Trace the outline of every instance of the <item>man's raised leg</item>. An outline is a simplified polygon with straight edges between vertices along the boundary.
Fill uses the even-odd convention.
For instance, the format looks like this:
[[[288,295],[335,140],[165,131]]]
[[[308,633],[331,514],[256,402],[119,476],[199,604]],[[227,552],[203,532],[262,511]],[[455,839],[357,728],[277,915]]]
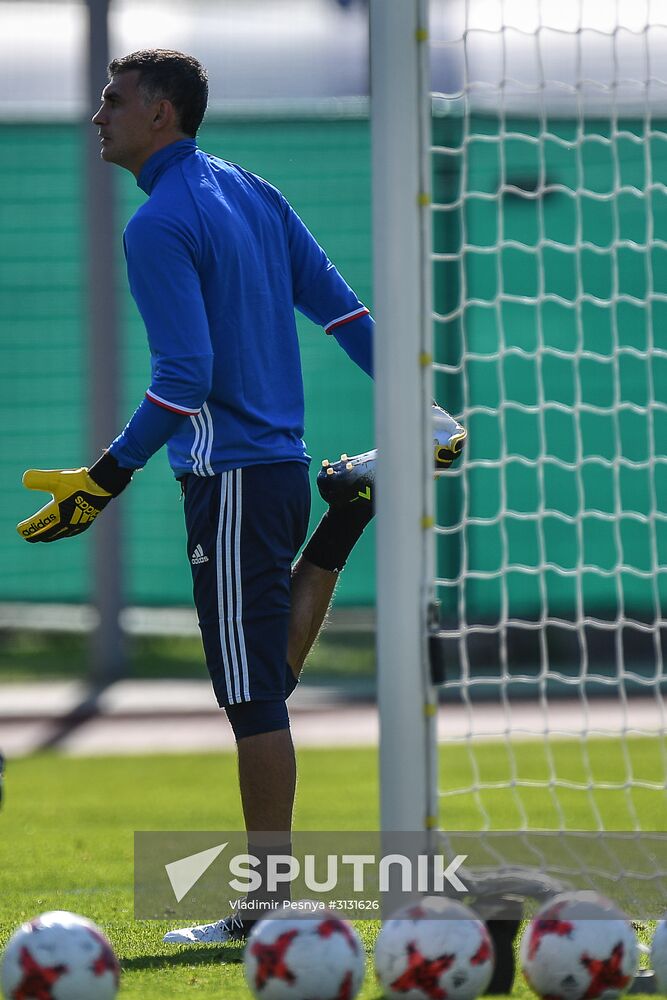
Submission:
[[[288,641],[288,664],[297,680],[306,658],[315,641],[327,614],[338,578],[338,572],[325,569],[315,565],[302,555],[294,566],[291,583],[291,610]]]
[[[325,513],[303,551],[292,572],[291,585],[291,608],[288,638],[288,663],[297,681],[306,658],[318,635],[327,613],[339,575],[351,551],[373,516],[373,506],[369,499],[363,505],[346,503],[340,506],[333,506]]]
[[[288,662],[297,680],[308,653],[315,641],[326,616],[340,571],[374,513],[375,476],[377,452],[375,450],[351,457],[343,454],[338,462],[324,461],[317,477],[318,490],[329,506],[293,569],[288,648]],[[433,451],[435,472],[446,469],[460,456],[467,437],[466,429],[448,413],[434,403],[432,408],[433,418]]]

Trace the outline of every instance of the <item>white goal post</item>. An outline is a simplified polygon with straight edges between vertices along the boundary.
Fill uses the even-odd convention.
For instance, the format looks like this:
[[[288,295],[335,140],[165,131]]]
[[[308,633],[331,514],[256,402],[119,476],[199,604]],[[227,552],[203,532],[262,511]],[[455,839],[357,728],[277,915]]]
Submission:
[[[436,824],[437,781],[432,754],[434,743],[434,694],[428,679],[425,624],[432,595],[431,549],[432,491],[427,464],[432,461],[427,434],[431,393],[431,315],[429,270],[422,265],[430,253],[429,174],[427,152],[430,140],[430,105],[428,79],[427,4],[419,0],[400,2],[371,1],[371,108],[373,203],[374,309],[377,326],[375,397],[375,431],[379,455],[377,475],[377,578],[378,692],[381,730],[380,751],[382,828],[386,831],[424,830]]]
[[[463,829],[656,830],[667,801],[667,672],[667,191],[667,3],[662,0],[431,0],[371,0],[371,90],[376,348],[376,439],[378,447],[377,594],[381,810],[383,830]],[[433,397],[467,425],[469,438],[463,460],[433,481],[429,408]],[[437,642],[445,663],[445,682],[433,689],[429,653],[434,607],[438,607]]]

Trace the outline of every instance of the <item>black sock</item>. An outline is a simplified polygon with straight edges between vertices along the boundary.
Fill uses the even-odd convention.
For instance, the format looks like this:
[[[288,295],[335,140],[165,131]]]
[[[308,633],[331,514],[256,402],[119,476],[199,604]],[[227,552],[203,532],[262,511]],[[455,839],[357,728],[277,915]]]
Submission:
[[[494,969],[491,981],[486,991],[486,995],[503,995],[511,993],[515,974],[514,942],[521,925],[521,920],[505,919],[491,919],[486,921],[488,931],[494,945],[495,957]]]
[[[325,513],[303,551],[303,556],[312,564],[322,569],[335,572],[342,570],[353,548],[373,516],[374,510],[371,503],[361,499],[341,506],[331,507]]]

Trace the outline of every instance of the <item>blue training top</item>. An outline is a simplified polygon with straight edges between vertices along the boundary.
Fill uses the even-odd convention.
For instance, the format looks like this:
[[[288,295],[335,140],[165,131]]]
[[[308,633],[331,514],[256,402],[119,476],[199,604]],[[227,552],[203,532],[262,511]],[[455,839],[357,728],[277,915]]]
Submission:
[[[207,476],[233,468],[287,460],[309,461],[303,440],[304,406],[301,366],[294,311],[295,307],[331,334],[358,365],[372,375],[372,320],[366,307],[361,303],[280,192],[258,176],[198,149],[193,138],[173,143],[152,155],[142,167],[137,184],[150,196],[126,225],[124,244],[130,288],[146,326],[151,356],[152,379],[144,400],[109,449],[123,468],[139,468],[166,442],[173,473]]]

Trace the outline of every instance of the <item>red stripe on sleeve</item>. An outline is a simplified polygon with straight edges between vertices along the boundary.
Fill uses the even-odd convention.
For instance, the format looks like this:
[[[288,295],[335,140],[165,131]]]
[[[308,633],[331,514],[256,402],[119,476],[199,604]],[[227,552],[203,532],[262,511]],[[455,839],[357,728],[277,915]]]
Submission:
[[[172,405],[165,401],[151,394],[147,391],[145,395],[148,400],[154,404],[171,412],[173,412],[183,416],[196,415],[200,410],[189,409]]]
[[[327,335],[331,334],[333,330],[341,326],[358,319],[365,315],[368,315],[370,311],[368,308],[364,308],[354,314],[339,320],[333,323],[324,329]]]

